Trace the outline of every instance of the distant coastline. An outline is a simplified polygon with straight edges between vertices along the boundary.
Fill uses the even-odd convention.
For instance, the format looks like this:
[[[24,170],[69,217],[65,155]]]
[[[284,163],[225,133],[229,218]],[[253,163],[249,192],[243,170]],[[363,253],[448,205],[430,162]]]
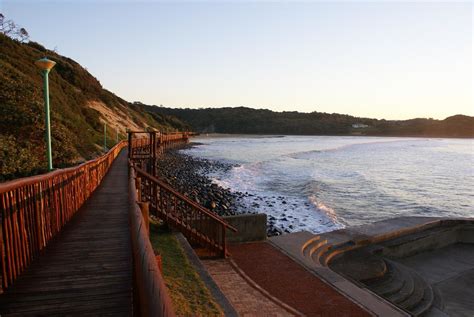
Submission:
[[[474,136],[434,136],[412,135],[363,135],[359,134],[345,135],[332,135],[298,134],[255,134],[233,133],[197,133],[196,136],[203,137],[210,137],[231,138],[235,137],[258,138],[280,138],[290,136],[318,136],[337,137],[335,136],[344,137],[372,137],[403,138],[415,138],[438,139],[474,139]]]
[[[456,115],[440,120],[428,118],[418,118],[406,120],[388,120],[356,117],[344,114],[315,112],[307,113],[292,111],[277,112],[264,109],[255,109],[246,107],[206,108],[195,109],[185,108],[173,108],[150,106],[138,103],[139,107],[148,112],[164,116],[173,116],[188,124],[194,132],[203,134],[212,133],[254,135],[282,135],[347,136],[412,137],[449,138],[474,138],[474,117],[463,115]]]

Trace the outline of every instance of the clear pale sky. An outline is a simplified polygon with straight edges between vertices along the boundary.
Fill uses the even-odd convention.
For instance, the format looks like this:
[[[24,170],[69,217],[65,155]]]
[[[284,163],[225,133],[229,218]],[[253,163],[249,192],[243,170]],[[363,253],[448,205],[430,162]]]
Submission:
[[[91,1],[36,1],[0,0],[0,12],[28,30],[32,39],[75,60],[87,68],[109,90],[127,100],[176,107],[197,107],[245,106],[283,111],[318,111],[342,113],[359,116],[392,119],[404,119],[416,117],[431,117],[441,119],[454,114],[474,115],[473,92],[473,2],[359,2],[225,2]]]

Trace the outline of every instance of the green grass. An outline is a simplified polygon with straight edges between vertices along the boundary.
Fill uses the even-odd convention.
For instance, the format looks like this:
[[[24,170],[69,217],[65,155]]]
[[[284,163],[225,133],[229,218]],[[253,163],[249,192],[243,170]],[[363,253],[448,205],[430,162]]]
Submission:
[[[163,225],[151,222],[150,225],[150,238],[155,254],[160,254],[162,258],[162,262],[164,279],[174,306],[176,315],[181,316],[222,316],[223,314],[210,293],[186,257],[174,234]]]

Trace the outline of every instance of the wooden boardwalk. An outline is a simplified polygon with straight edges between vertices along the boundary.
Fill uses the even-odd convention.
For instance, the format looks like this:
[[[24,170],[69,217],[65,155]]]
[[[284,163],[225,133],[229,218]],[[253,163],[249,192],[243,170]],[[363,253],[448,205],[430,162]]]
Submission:
[[[40,256],[0,298],[0,316],[108,316],[132,316],[132,256],[129,227],[128,200],[128,173],[126,152],[124,149],[110,169],[102,183],[69,223],[65,227],[56,239],[51,242],[44,254]]]

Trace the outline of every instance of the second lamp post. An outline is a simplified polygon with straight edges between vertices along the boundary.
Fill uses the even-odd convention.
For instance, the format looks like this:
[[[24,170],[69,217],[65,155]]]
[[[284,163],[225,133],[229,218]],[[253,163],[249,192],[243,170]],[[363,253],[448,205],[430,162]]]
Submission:
[[[47,158],[48,167],[48,171],[51,171],[53,169],[52,160],[51,137],[50,113],[49,100],[49,90],[48,75],[51,69],[55,66],[55,62],[46,58],[43,58],[36,61],[35,64],[42,70],[44,83],[44,93],[45,115],[45,130],[46,128],[45,134]]]

